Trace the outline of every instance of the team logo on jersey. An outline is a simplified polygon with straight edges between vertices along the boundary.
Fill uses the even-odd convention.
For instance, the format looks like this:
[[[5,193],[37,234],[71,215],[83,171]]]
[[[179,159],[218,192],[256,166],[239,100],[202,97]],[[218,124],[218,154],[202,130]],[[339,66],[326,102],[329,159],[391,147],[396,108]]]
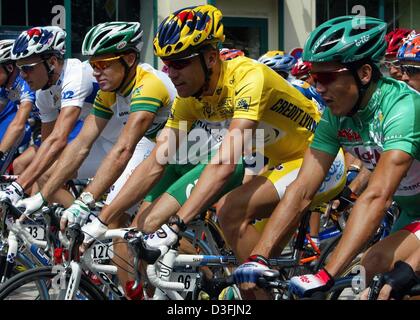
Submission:
[[[351,142],[360,141],[362,140],[360,134],[356,132],[349,128],[345,129],[343,129],[338,131],[338,138],[342,138],[346,139]]]
[[[236,109],[248,111],[251,103],[251,97],[242,97],[238,99],[237,98],[235,105],[235,107]]]
[[[137,88],[134,90],[132,95],[135,96],[136,95],[140,95],[143,85],[141,85],[141,86]]]
[[[62,93],[62,98],[63,100],[68,99],[72,99],[74,95],[74,92],[70,90],[68,91],[66,91]]]

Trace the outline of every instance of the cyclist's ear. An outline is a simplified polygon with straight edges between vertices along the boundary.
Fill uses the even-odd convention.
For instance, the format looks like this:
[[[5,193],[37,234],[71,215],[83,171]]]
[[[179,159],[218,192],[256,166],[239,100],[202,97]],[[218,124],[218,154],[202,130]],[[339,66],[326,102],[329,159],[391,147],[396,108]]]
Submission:
[[[132,52],[130,52],[126,54],[125,53],[124,58],[128,66],[131,67],[136,63],[137,57],[136,53]]]
[[[206,61],[207,64],[207,68],[212,69],[217,62],[220,58],[219,56],[219,52],[217,50],[213,49],[209,50],[204,54],[207,56]]]
[[[365,84],[369,83],[372,77],[372,66],[368,64],[364,64],[359,68],[357,72],[361,81],[361,82],[364,86]]]

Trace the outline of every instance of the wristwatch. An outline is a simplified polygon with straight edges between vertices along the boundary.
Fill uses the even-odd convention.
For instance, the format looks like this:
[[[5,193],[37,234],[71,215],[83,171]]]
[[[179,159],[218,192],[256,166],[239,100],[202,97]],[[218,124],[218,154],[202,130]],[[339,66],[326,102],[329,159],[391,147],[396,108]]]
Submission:
[[[79,200],[80,200],[85,204],[91,209],[93,209],[95,206],[95,200],[92,193],[88,192],[84,192],[79,196]]]
[[[169,226],[173,225],[177,225],[181,232],[185,231],[187,228],[187,227],[184,221],[177,215],[174,215],[169,218],[168,223]]]

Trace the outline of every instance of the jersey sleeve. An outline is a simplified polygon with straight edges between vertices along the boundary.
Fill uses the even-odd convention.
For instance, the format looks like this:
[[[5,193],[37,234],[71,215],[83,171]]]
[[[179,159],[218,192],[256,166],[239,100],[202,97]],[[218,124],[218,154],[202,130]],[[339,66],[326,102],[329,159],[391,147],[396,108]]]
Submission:
[[[407,94],[404,96],[399,98],[395,103],[394,107],[389,109],[388,113],[383,115],[383,119],[381,120],[383,128],[383,151],[394,150],[401,150],[409,154],[414,157],[418,158],[420,151],[420,95],[416,94]]]
[[[31,90],[29,86],[26,82],[27,81],[22,80],[22,83],[20,93],[20,103],[25,102],[31,102],[33,105],[35,102],[35,92]]]
[[[57,119],[59,113],[58,111],[53,105],[52,97],[48,95],[48,92],[39,90],[36,93],[36,97],[35,104],[39,111],[39,115],[42,123],[46,123],[54,121]]]
[[[234,110],[233,119],[246,119],[258,121],[262,118],[264,101],[262,96],[264,84],[264,74],[260,67],[256,67],[243,74],[234,88]],[[238,74],[242,71],[239,69]]]
[[[165,126],[168,127],[185,131],[189,131],[191,128],[194,121],[199,119],[192,114],[193,105],[188,98],[184,99],[177,96],[174,101],[167,121]]]
[[[84,67],[83,63],[81,63],[67,70],[63,79],[61,97],[61,108],[69,107],[74,106],[82,108],[85,102],[92,96],[92,92],[98,87],[94,85],[94,82],[91,76],[89,69]]]
[[[145,76],[140,86],[134,89],[131,100],[130,112],[144,111],[148,111],[156,114],[162,106],[168,105],[169,101],[169,94],[167,88],[159,78],[152,74],[148,74],[150,75]]]
[[[317,150],[325,152],[334,156],[339,152],[340,146],[337,133],[338,133],[338,127],[337,125],[338,119],[331,114],[328,108],[324,113],[321,119],[316,128],[313,140],[310,147]]]
[[[94,101],[93,108],[91,109],[91,113],[96,116],[107,120],[111,119],[114,113],[112,109],[112,107],[115,103],[116,99],[115,94],[116,93],[106,92],[99,90]]]

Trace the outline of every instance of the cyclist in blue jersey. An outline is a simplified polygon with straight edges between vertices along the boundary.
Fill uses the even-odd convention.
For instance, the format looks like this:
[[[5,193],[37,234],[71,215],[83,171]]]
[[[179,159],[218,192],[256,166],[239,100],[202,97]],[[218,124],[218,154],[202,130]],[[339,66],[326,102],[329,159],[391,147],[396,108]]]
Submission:
[[[0,174],[4,174],[8,166],[12,160],[19,146],[28,144],[30,140],[31,129],[27,121],[32,112],[36,110],[35,103],[35,94],[29,87],[25,81],[20,77],[19,72],[14,62],[11,58],[11,51],[14,41],[13,39],[0,40],[0,98],[1,102],[0,121]]]

